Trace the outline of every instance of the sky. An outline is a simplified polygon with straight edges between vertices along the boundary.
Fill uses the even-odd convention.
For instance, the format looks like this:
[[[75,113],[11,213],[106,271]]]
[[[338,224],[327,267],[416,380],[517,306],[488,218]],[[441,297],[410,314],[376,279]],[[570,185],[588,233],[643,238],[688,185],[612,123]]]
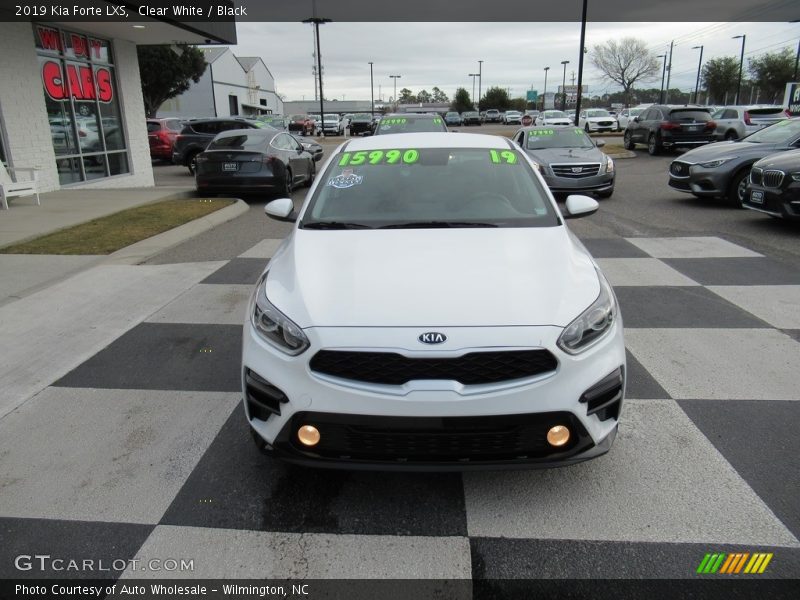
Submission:
[[[415,92],[437,86],[451,98],[458,87],[464,87],[472,94],[473,78],[468,75],[479,71],[478,60],[482,60],[482,90],[495,86],[509,88],[512,97],[524,96],[526,90],[535,89],[542,93],[544,88],[544,67],[549,66],[547,90],[553,92],[563,79],[562,61],[569,60],[566,73],[567,84],[571,83],[573,71],[577,82],[580,23],[332,23],[319,26],[324,78],[323,87],[327,99],[370,100],[370,61],[374,62],[374,98],[388,101],[394,93],[393,81],[388,75],[401,75],[396,89],[408,88]],[[700,51],[692,46],[704,45],[703,61],[720,56],[740,56],[742,39],[730,39],[736,35],[745,35],[745,70],[748,58],[787,47],[796,53],[800,36],[800,23],[591,23],[587,25],[585,46],[590,49],[609,40],[631,36],[644,40],[655,55],[664,54],[674,39],[670,88],[694,89]],[[313,57],[313,26],[308,24],[238,22],[238,45],[231,48],[237,56],[260,56],[275,77],[277,90],[287,100],[314,100]],[[603,78],[586,55],[584,63],[584,84],[588,84],[590,96],[616,91],[619,87]],[[640,87],[661,87],[660,71],[658,78]]]

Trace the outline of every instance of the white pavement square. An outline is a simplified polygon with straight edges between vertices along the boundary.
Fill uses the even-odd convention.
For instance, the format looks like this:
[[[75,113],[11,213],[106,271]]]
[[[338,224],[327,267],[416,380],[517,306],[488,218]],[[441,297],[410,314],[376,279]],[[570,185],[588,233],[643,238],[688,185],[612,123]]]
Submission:
[[[626,541],[749,544],[799,547],[798,542],[673,400],[631,400],[623,408],[619,434],[610,452],[599,459],[567,468],[538,471],[470,473],[464,477],[468,530],[470,536]]]
[[[282,239],[264,239],[239,256],[239,258],[262,258],[267,259],[272,257],[279,246],[283,241]]]
[[[467,579],[471,577],[470,547],[467,537],[367,536],[346,534],[280,533],[222,529],[168,526],[161,525],[155,529],[139,550],[137,558],[144,561],[157,557],[184,557],[193,559],[195,571],[147,572],[127,570],[121,578],[189,578],[194,575],[201,578],[308,579]]]
[[[626,347],[673,399],[713,399],[800,400],[796,374],[800,371],[800,343],[774,329],[625,329]]]
[[[73,272],[91,265],[103,259],[103,256],[85,255],[78,256],[68,255],[8,255],[0,254],[0,277],[2,284],[0,291],[0,304],[14,300],[25,293],[45,284],[51,284],[54,279],[66,277]]]
[[[198,284],[185,292],[146,320],[150,322],[171,323],[226,324],[242,324],[245,319],[246,307],[253,289],[253,285],[219,284]]]
[[[0,516],[157,524],[239,400],[239,393],[91,389],[50,387],[0,421],[0,490]]]
[[[654,258],[713,258],[736,257],[759,257],[763,255],[717,237],[673,237],[669,238],[625,238]]]
[[[653,258],[605,258],[596,260],[612,286],[696,286],[700,284],[679,272],[660,260]]]
[[[765,321],[775,327],[783,329],[800,329],[800,285],[766,285],[762,286],[707,286],[709,290]]]

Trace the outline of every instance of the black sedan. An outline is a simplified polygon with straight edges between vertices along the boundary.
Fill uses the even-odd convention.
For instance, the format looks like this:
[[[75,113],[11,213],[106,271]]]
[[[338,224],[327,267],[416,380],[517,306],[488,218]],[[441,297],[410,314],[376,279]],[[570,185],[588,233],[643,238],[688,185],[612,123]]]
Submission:
[[[314,159],[295,138],[288,133],[265,127],[261,129],[227,131],[216,136],[205,151],[197,156],[195,173],[197,190],[201,193],[250,193],[269,192],[288,197],[296,184],[311,185],[316,172]]]
[[[603,140],[592,140],[582,128],[572,127],[525,127],[515,133],[513,139],[539,166],[540,172],[554,195],[581,194],[590,193],[602,198],[608,198],[613,194],[615,182],[615,168],[613,160],[598,148],[604,144]]]
[[[736,206],[741,206],[744,199],[749,172],[755,162],[771,154],[791,150],[800,147],[800,118],[781,121],[748,136],[737,142],[732,141],[715,143],[686,152],[671,163],[669,171],[669,185],[674,189],[692,194],[698,197],[723,197]]]
[[[768,214],[772,216],[795,220],[800,220],[800,150],[793,150],[768,156],[755,163],[751,170],[747,187],[742,205],[747,208]]]

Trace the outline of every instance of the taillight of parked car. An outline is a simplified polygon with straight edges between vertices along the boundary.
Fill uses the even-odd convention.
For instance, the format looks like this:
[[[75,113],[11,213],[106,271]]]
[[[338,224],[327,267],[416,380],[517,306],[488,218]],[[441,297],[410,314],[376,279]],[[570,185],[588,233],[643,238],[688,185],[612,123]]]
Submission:
[[[743,120],[745,124],[749,126],[752,125],[750,113],[746,111],[744,113]]]
[[[682,126],[678,123],[667,121],[662,121],[660,124],[660,128],[663,130],[680,130]]]
[[[713,130],[716,129],[717,125],[714,121],[708,121],[706,124],[705,129]]]

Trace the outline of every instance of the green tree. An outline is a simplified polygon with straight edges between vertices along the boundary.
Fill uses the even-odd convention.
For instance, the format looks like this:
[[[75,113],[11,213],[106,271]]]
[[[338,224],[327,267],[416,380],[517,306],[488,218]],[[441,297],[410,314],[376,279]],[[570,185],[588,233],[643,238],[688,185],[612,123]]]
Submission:
[[[402,88],[399,93],[397,102],[404,104],[417,103],[417,98],[413,94],[411,90],[407,88]]]
[[[435,85],[432,89],[432,96],[433,102],[440,103],[444,103],[449,102],[449,97],[437,87]]]
[[[515,98],[510,100],[510,104],[509,106],[512,110],[516,110],[522,112],[528,109],[528,101],[524,98]]]
[[[494,86],[488,89],[479,103],[479,110],[498,109],[496,110],[505,111],[510,107],[510,100],[506,89]]]
[[[754,58],[749,58],[748,69],[753,81],[753,85],[757,86],[760,92],[760,97],[769,102],[778,103],[782,101],[786,83],[791,82],[794,73],[795,56],[791,48],[785,48],[779,52],[766,53]]]
[[[465,88],[459,87],[456,92],[453,100],[450,106],[450,111],[455,111],[460,113],[473,110],[473,103],[469,93]]]
[[[165,101],[177,96],[188,90],[192,82],[198,83],[207,66],[203,52],[195,47],[183,44],[168,46],[137,46],[138,59],[144,104],[147,117],[151,118],[155,117],[158,110]]]
[[[432,102],[432,96],[427,90],[423,89],[417,95],[417,101],[421,103],[428,103]]]
[[[702,78],[703,84],[708,93],[708,97],[715,103],[721,103],[725,102],[726,92],[729,96],[735,94],[739,73],[739,59],[733,56],[728,56],[711,59],[703,66],[702,73]],[[733,102],[733,96],[728,99]]]
[[[590,54],[590,59],[593,65],[604,74],[606,79],[621,86],[625,97],[628,98],[633,87],[637,82],[655,79],[660,74],[659,61],[653,52],[649,51],[646,42],[632,37],[627,37],[617,41],[613,39],[603,44],[595,45]],[[630,103],[626,99],[626,104]]]

